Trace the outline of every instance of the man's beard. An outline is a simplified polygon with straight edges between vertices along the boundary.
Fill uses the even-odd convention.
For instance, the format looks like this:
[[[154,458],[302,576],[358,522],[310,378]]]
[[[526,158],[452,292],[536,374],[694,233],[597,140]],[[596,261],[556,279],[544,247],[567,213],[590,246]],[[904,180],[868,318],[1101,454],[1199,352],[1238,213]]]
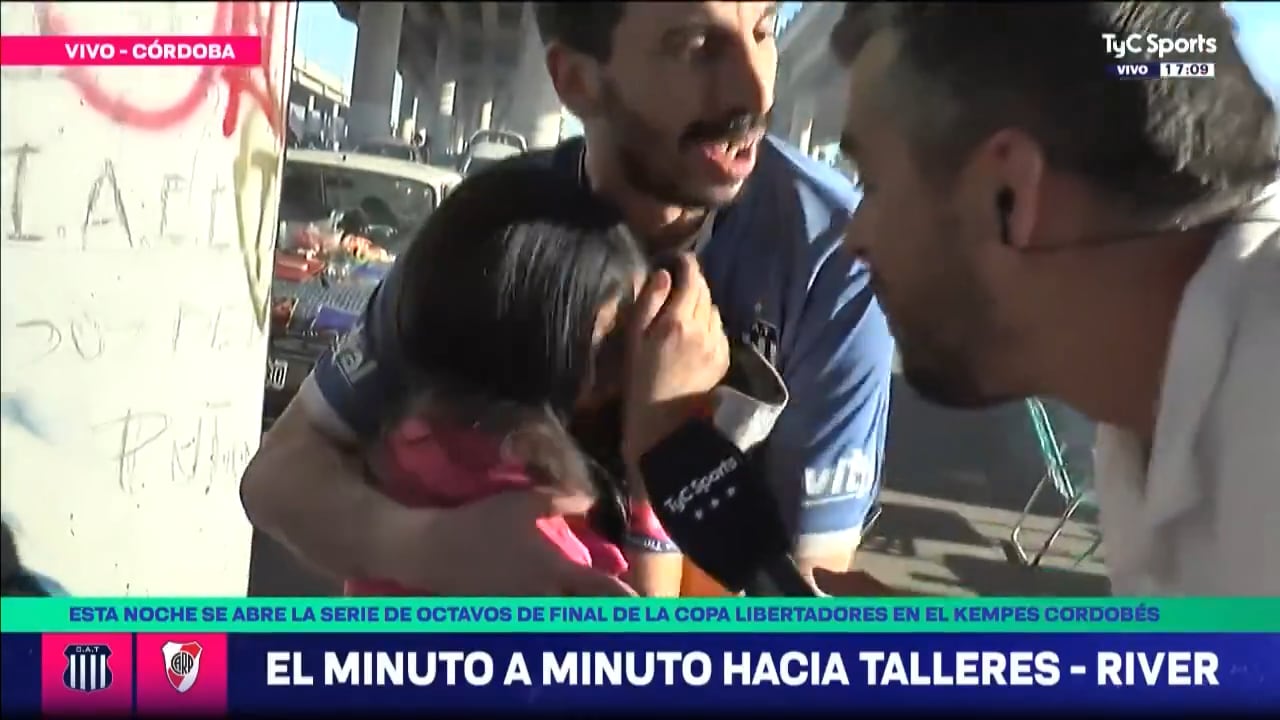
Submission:
[[[942,354],[934,354],[928,363],[913,363],[904,358],[902,365],[902,374],[908,385],[923,399],[933,404],[954,409],[979,409],[1003,402],[1004,398],[996,399],[982,394],[975,380],[959,359]]]
[[[670,141],[622,99],[613,82],[605,80],[602,89],[603,118],[609,129],[619,167],[624,178],[631,187],[665,204],[692,210],[711,210],[733,201],[733,197],[726,198],[713,187],[697,187],[687,183],[681,172],[679,155],[675,156],[670,164],[664,166],[661,159],[668,156],[663,144]],[[681,152],[678,144],[673,152]]]
[[[923,399],[940,406],[957,409],[980,409],[1019,399],[1019,394],[1008,391],[1007,378],[993,377],[990,359],[1008,353],[1014,347],[1016,334],[1002,319],[995,298],[982,282],[973,261],[961,252],[961,248],[973,244],[960,217],[952,212],[944,212],[933,220],[931,236],[937,240],[937,252],[920,260],[917,270],[928,274],[916,279],[916,288],[929,288],[926,296],[917,298],[910,311],[890,322],[900,356],[903,378]],[[895,300],[894,286],[877,276],[874,288],[887,314]]]

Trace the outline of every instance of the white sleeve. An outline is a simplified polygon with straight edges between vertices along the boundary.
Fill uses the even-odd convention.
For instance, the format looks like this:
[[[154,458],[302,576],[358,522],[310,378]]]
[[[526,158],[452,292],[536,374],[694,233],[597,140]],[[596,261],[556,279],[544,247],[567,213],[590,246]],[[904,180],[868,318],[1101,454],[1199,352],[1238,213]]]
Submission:
[[[1211,436],[1217,446],[1212,453],[1211,481],[1215,486],[1215,524],[1219,549],[1214,559],[1222,566],[1221,592],[1229,595],[1280,596],[1280,523],[1275,518],[1280,512],[1280,262],[1263,270],[1264,280],[1250,296],[1241,314],[1231,346],[1231,358],[1217,394],[1217,426]]]

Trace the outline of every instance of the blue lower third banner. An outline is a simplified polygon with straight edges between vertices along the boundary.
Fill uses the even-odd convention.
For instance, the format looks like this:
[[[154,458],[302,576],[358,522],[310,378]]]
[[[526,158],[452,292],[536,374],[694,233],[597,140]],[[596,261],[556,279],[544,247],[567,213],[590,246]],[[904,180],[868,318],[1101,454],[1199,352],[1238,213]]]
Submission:
[[[1259,711],[1280,709],[1280,634],[828,634],[744,635],[730,634],[455,634],[240,634],[188,637],[177,631],[163,635],[3,635],[3,715],[31,715],[64,690],[78,698],[98,695],[115,709],[180,715],[185,711],[249,712],[472,710],[537,712],[588,710],[630,713],[655,710],[788,711],[964,709],[1160,711]],[[121,693],[108,703],[105,695],[114,688]]]

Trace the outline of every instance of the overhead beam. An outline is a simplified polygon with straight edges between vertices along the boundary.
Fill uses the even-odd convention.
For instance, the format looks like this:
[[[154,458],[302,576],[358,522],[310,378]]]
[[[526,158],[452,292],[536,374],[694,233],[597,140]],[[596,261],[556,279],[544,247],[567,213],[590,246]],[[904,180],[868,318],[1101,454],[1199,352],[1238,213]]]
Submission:
[[[430,7],[429,3],[415,3],[406,3],[405,10],[408,19],[416,25],[429,25],[433,24],[433,19],[430,12]]]
[[[844,3],[828,2],[818,2],[814,3],[805,3],[783,30],[777,44],[779,53],[784,54],[800,46],[809,47],[815,44],[814,37],[819,36],[818,41],[826,46],[831,28],[840,20],[844,10]]]
[[[459,3],[455,2],[439,2],[440,6],[450,32],[453,33],[459,33],[463,32],[465,22],[462,16],[462,11]]]
[[[843,11],[843,3],[805,3],[795,17],[784,29],[778,42],[779,66],[778,84],[793,85],[812,75],[813,68],[829,68],[835,65],[829,43],[830,29],[838,22]]]
[[[500,28],[499,11],[497,2],[486,1],[481,3],[482,28],[486,37],[494,37]]]

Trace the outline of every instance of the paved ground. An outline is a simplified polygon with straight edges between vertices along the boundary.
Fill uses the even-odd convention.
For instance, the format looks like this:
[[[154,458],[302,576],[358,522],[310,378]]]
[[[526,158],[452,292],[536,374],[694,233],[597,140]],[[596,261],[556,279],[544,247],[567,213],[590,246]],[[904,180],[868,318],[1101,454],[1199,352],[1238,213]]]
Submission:
[[[859,553],[858,564],[892,586],[911,592],[936,596],[1094,596],[1107,594],[1108,586],[1099,557],[1078,563],[1076,558],[1092,544],[1094,526],[1090,523],[1069,523],[1039,568],[1025,568],[1010,561],[1008,537],[1018,514],[891,491],[884,493],[884,514]],[[1024,546],[1039,547],[1047,537],[1053,523],[1048,517],[1032,517],[1023,533]]]
[[[1082,510],[1079,522],[1070,522],[1040,569],[1026,569],[1009,561],[1007,540],[1014,522],[1044,470],[1027,416],[1020,403],[982,412],[951,412],[927,406],[904,384],[895,387],[885,473],[882,516],[870,532],[859,554],[858,564],[898,588],[930,595],[975,596],[1039,595],[1054,596],[1106,595],[1108,586],[1097,558],[1077,565],[1074,559],[1092,543],[1096,528],[1089,514]],[[256,595],[329,595],[341,589],[298,566],[285,551],[264,540],[255,540],[249,592]],[[1069,460],[1088,473],[1091,427],[1051,407],[1070,450]],[[1036,516],[1029,521],[1024,536],[1027,546],[1042,544],[1063,504],[1050,493],[1044,493]]]
[[[1108,587],[1100,560],[1106,554],[1104,545],[1093,559],[1077,564],[1075,559],[1091,545],[1096,534],[1095,514],[1084,509],[1068,524],[1039,569],[1027,569],[1010,561],[1009,535],[1021,511],[1044,470],[1029,419],[1021,403],[979,412],[945,411],[923,403],[903,382],[894,387],[881,519],[871,530],[857,559],[860,565],[896,587],[932,595],[989,596],[1025,595],[1078,596],[1108,594]],[[1061,440],[1068,445],[1068,462],[1086,476],[1091,472],[1092,426],[1068,410],[1051,404],[1050,409]],[[1022,534],[1024,547],[1040,547],[1065,506],[1054,493],[1044,492]]]

